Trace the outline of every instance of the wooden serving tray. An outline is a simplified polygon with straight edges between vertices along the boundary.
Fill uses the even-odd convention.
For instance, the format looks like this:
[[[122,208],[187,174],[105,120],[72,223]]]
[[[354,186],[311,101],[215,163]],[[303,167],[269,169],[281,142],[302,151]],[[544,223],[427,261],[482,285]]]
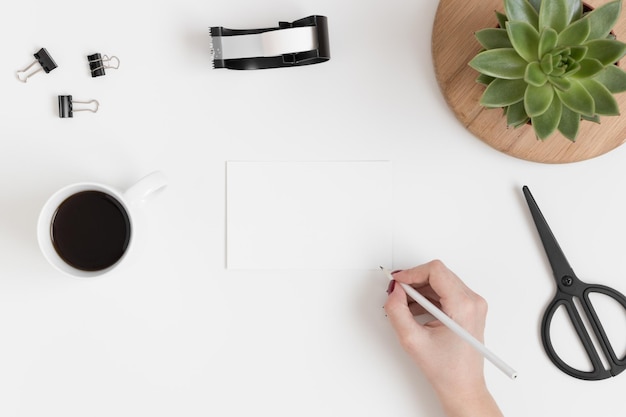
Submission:
[[[509,155],[526,160],[545,163],[566,163],[585,160],[604,154],[623,144],[626,140],[626,119],[622,116],[601,116],[601,124],[585,121],[581,122],[580,130],[576,142],[572,142],[557,132],[544,141],[537,139],[531,126],[527,125],[516,129],[508,128],[502,109],[485,109],[478,103],[485,87],[479,84],[475,80],[479,74],[467,64],[482,48],[473,34],[480,29],[498,26],[495,11],[505,12],[503,0],[440,0],[434,23],[432,42],[432,52],[437,80],[447,102],[459,120],[469,131],[494,148]],[[626,33],[626,11],[623,10],[613,31],[619,40],[624,41],[622,35]],[[622,112],[626,111],[626,94],[622,93],[615,96]],[[588,0],[584,2],[595,9],[609,0]]]

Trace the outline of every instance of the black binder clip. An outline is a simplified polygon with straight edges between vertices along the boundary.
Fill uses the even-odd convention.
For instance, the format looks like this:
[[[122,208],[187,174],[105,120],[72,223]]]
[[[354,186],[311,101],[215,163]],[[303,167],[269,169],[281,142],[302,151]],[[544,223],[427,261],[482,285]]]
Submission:
[[[34,54],[35,60],[28,66],[22,70],[18,70],[16,73],[18,80],[25,83],[27,82],[28,78],[43,70],[46,74],[58,67],[57,65],[48,52],[45,48],[41,48],[39,51]],[[39,68],[29,73],[27,73],[32,67],[38,63]]]
[[[240,70],[261,69],[298,66],[314,64],[330,60],[330,53],[327,17],[314,15],[292,22],[279,22],[279,26],[270,28],[245,30],[228,29],[223,27],[213,27],[209,28],[211,43],[211,53],[213,60],[213,68],[223,68]]]
[[[96,54],[88,55],[87,57],[92,77],[105,76],[105,69],[118,69],[120,64],[120,60],[115,56],[110,57],[106,55],[103,56],[99,53],[94,53]]]
[[[59,113],[59,118],[73,118],[73,113],[79,111],[89,111],[94,113],[98,112],[99,104],[97,100],[83,101],[73,101],[72,95],[58,95]],[[74,109],[74,103],[85,104],[91,105],[92,103],[96,105],[92,108]]]

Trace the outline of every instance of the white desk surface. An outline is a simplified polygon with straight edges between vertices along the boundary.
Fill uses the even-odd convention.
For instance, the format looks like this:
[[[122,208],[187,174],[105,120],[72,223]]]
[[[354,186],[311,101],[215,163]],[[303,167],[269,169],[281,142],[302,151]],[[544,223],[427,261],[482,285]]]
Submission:
[[[404,268],[439,257],[490,302],[486,344],[520,372],[514,383],[486,363],[488,384],[507,416],[621,416],[626,375],[600,382],[578,381],[559,372],[545,356],[538,332],[541,315],[554,290],[551,273],[521,193],[521,185],[529,185],[579,277],[626,291],[626,163],[626,146],[587,162],[556,166],[526,162],[499,153],[466,132],[446,106],[435,80],[430,51],[431,31],[437,5],[435,0],[344,1],[158,0],[92,2],[31,0],[4,4],[0,19],[0,123],[0,415],[10,417],[191,416],[443,416],[428,384],[399,347],[383,313],[386,283],[377,270],[233,272],[225,269],[225,162],[229,160],[391,160],[393,164],[393,268]],[[35,228],[39,208],[53,191],[72,182],[99,181],[122,189],[157,168],[167,174],[172,184],[139,211],[134,249],[119,269],[104,278],[82,282],[59,274],[44,260],[37,246]],[[328,15],[332,58],[328,63],[299,68],[242,72],[210,69],[207,27],[253,28],[275,26],[280,19],[290,21],[313,14]],[[47,47],[59,66],[53,73],[34,76],[25,86],[16,80],[14,72],[28,64],[39,47]],[[55,111],[57,94],[101,101],[98,114],[77,114],[74,119],[59,119]],[[118,55],[122,68],[94,80],[88,74],[85,55],[96,52]]]

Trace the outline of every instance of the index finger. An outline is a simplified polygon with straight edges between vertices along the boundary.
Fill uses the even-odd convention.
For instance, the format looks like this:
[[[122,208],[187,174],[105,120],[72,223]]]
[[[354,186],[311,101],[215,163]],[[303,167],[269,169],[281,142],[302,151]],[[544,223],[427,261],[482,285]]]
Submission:
[[[459,277],[450,270],[440,260],[435,260],[428,263],[409,269],[400,271],[393,274],[393,276],[396,281],[411,285],[418,288],[422,286],[429,285],[441,299],[442,304],[448,301],[454,302],[467,297],[474,298],[476,295]]]

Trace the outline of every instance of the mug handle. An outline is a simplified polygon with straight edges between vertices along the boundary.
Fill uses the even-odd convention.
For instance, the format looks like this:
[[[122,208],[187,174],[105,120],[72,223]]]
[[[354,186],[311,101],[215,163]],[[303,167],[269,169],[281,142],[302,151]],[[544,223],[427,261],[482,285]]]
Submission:
[[[123,196],[129,205],[134,204],[143,200],[151,194],[167,185],[168,183],[167,177],[160,171],[156,171],[147,175],[138,181],[124,192]]]

